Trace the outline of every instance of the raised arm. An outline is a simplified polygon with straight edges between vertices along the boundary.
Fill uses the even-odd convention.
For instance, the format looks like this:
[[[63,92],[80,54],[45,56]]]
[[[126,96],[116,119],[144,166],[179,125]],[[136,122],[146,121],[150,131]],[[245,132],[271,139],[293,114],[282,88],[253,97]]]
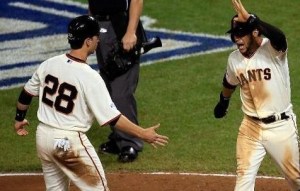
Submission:
[[[236,21],[241,22],[246,22],[250,25],[253,25],[253,27],[257,28],[261,33],[262,34],[270,40],[272,46],[275,50],[285,52],[287,49],[287,42],[285,34],[279,29],[276,27],[263,21],[256,16],[252,14],[249,13],[244,7],[240,0],[232,0],[232,3],[234,8],[237,13],[238,17],[235,18]]]

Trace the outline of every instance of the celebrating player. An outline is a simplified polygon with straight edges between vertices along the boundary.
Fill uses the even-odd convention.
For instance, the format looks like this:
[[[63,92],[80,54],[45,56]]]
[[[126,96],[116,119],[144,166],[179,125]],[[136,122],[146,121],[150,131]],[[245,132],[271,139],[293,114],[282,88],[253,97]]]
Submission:
[[[240,0],[232,0],[233,7],[237,13],[231,20],[231,28],[228,32],[231,36],[232,41],[237,45],[238,50],[234,51],[229,55],[226,74],[223,79],[223,89],[220,95],[220,99],[214,110],[214,114],[216,118],[221,118],[225,116],[229,105],[230,98],[236,87],[240,85],[240,95],[242,103],[242,109],[244,117],[240,126],[236,146],[237,168],[237,178],[235,191],[253,191],[255,184],[255,177],[258,171],[260,165],[267,152],[269,154],[282,171],[292,191],[296,191],[300,190],[299,151],[296,121],[296,117],[292,109],[289,72],[287,56],[287,43],[285,35],[281,30],[263,21],[256,16],[247,12],[242,4]]]
[[[156,129],[160,126],[158,125],[145,129],[134,124],[118,111],[111,99],[107,90],[104,82],[98,73],[89,66],[86,62],[88,56],[94,52],[99,41],[99,26],[96,20],[90,16],[84,15],[75,18],[68,24],[68,41],[71,47],[71,51],[69,53],[53,57],[43,62],[38,68],[31,78],[26,84],[19,97],[18,101],[14,127],[18,135],[24,136],[29,133],[24,127],[29,124],[25,118],[26,112],[31,102],[33,96],[39,96],[39,106],[37,115],[40,122],[37,128],[36,137],[36,143],[38,155],[41,161],[45,181],[47,190],[68,190],[70,180],[81,190],[87,190],[108,191],[107,183],[102,165],[94,148],[85,134],[90,128],[95,117],[101,126],[108,124],[116,126],[120,130],[133,135],[151,144],[155,147],[158,145],[164,146],[168,141],[168,137],[157,134]]]

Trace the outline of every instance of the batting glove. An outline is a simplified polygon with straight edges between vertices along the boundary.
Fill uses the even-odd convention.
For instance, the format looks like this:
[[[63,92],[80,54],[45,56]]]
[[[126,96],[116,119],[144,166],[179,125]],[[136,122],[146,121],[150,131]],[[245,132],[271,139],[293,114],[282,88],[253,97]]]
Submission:
[[[54,145],[54,149],[59,148],[65,150],[63,151],[67,151],[70,147],[70,143],[68,139],[69,138],[65,138],[61,139],[56,139]]]
[[[220,99],[218,103],[215,107],[214,110],[214,114],[215,118],[221,118],[225,116],[227,112],[229,104],[230,98],[231,97],[224,97],[221,91],[220,95]]]

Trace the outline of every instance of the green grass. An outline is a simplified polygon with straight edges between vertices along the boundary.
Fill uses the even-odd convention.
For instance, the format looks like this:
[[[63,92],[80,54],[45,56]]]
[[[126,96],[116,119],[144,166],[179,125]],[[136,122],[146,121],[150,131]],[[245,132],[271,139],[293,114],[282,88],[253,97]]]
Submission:
[[[139,86],[136,94],[138,102],[139,118],[142,126],[148,126],[161,123],[160,133],[169,136],[170,140],[169,144],[163,148],[154,149],[147,144],[136,162],[129,164],[121,164],[116,161],[116,156],[108,155],[99,155],[106,172],[121,171],[135,171],[148,172],[157,171],[180,172],[227,173],[235,173],[235,145],[237,133],[242,117],[241,107],[238,92],[235,93],[231,101],[229,113],[226,118],[218,120],[214,119],[212,111],[218,100],[223,74],[225,70],[229,51],[198,56],[146,66],[141,69]],[[202,1],[196,0],[182,1],[176,0],[152,1],[144,1],[144,15],[148,15],[158,20],[154,27],[164,28],[186,32],[205,33],[223,35],[229,27],[230,20],[234,12],[229,1],[217,0]],[[1,137],[0,148],[2,152],[0,159],[0,171],[5,172],[40,171],[41,167],[36,155],[35,142],[35,129],[38,122],[36,117],[37,101],[35,99],[26,117],[31,123],[29,129],[31,134],[26,137],[18,137],[12,130],[15,112],[15,104],[20,88],[0,91],[1,116],[0,133]],[[245,7],[255,13],[263,19],[281,28],[287,35],[289,42],[289,56],[292,87],[292,96],[295,114],[299,114],[300,102],[299,64],[298,57],[300,49],[298,45],[300,27],[298,23],[300,4],[299,0],[276,0],[254,1],[244,0]],[[102,142],[106,141],[109,132],[109,127],[98,128],[96,122],[88,133],[90,139],[96,148]],[[270,158],[266,157],[259,171],[260,175],[280,175]]]

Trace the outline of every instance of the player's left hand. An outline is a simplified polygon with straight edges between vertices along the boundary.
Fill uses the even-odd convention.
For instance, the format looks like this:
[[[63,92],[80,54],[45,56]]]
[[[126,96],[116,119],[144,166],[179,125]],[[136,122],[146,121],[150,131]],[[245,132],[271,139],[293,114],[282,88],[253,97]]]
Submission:
[[[159,128],[160,124],[157,124],[157,125],[144,129],[143,138],[143,140],[149,143],[155,148],[160,145],[161,146],[165,146],[168,142],[169,138],[167,136],[161,135],[157,133],[156,134],[156,129]]]
[[[26,128],[24,127],[29,125],[29,122],[25,119],[22,121],[15,121],[14,130],[15,128],[16,133],[20,136],[24,136],[28,135],[28,131],[25,129]]]

